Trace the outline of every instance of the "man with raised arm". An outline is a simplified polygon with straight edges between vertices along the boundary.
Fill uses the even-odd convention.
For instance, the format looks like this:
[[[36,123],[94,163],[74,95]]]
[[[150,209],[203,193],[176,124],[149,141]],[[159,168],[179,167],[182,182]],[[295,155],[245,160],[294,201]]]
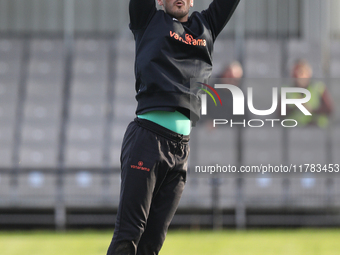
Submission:
[[[186,181],[187,163],[189,148],[188,144],[192,123],[199,119],[200,105],[200,98],[190,91],[190,78],[196,78],[207,82],[212,70],[212,58],[213,44],[217,36],[228,22],[240,0],[213,0],[208,9],[201,12],[194,12],[189,17],[189,11],[195,0],[156,0],[163,10],[156,10],[155,0],[130,0],[129,10],[130,16],[130,27],[136,42],[135,74],[136,78],[135,88],[137,93],[136,97],[138,104],[136,111],[137,118],[130,123],[124,136],[121,154],[121,185],[120,202],[117,214],[116,225],[113,237],[107,255],[153,255],[158,254],[165,239],[168,227],[177,208]]]

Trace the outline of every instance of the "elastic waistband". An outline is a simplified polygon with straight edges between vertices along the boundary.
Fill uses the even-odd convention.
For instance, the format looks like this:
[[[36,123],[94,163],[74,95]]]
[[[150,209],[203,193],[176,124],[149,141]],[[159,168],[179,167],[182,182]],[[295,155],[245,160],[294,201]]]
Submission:
[[[167,139],[171,140],[175,142],[179,142],[188,143],[190,139],[190,135],[185,135],[179,134],[168,129],[151,121],[145,119],[135,118],[134,120],[138,125],[151,131]]]

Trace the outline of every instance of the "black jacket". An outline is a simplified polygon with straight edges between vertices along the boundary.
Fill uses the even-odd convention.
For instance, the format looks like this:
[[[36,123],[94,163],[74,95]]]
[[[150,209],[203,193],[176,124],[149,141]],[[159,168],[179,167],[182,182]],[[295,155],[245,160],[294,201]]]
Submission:
[[[190,90],[190,78],[197,78],[201,81],[206,82],[211,75],[212,67],[212,58],[213,44],[217,36],[221,31],[229,20],[240,0],[214,0],[210,5],[208,9],[201,12],[194,12],[189,18],[188,22],[182,23],[178,21],[163,11],[156,9],[155,0],[130,0],[130,28],[133,32],[136,43],[136,52],[135,69],[136,83],[135,87],[137,93],[136,97],[138,104],[136,114],[141,114],[153,110],[160,110],[171,111],[178,110],[196,122],[199,118],[200,102],[198,95]]]

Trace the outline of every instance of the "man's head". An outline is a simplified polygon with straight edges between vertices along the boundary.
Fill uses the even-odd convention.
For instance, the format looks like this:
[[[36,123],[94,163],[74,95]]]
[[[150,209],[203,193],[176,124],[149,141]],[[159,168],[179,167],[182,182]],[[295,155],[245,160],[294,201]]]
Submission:
[[[234,78],[238,79],[242,78],[243,74],[243,69],[241,65],[238,61],[233,61],[235,62],[230,63],[226,68],[223,74],[223,78]]]
[[[157,0],[158,4],[163,7],[164,11],[181,22],[185,22],[188,20],[189,12],[190,9],[193,5],[194,0]]]
[[[313,71],[311,66],[307,61],[303,59],[300,59],[295,62],[292,72],[292,77],[294,78],[296,86],[301,87],[307,87],[313,74]]]
[[[241,64],[237,61],[234,61],[231,63],[226,67],[221,75],[221,77],[223,80],[224,78],[227,83],[238,86],[240,80],[243,76],[243,69]]]

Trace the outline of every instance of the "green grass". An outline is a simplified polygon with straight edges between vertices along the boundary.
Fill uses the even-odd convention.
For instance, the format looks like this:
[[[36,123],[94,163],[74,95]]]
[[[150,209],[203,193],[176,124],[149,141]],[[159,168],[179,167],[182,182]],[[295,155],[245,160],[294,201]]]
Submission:
[[[217,232],[207,231],[170,231],[167,238],[160,255],[179,255],[183,254],[190,255],[267,255],[340,255],[340,229],[310,229],[304,230],[259,230],[243,231],[239,232],[230,230]],[[112,236],[112,231],[70,231],[63,233],[57,233],[49,231],[19,232],[0,232],[0,255],[7,255],[105,255],[108,246]]]

